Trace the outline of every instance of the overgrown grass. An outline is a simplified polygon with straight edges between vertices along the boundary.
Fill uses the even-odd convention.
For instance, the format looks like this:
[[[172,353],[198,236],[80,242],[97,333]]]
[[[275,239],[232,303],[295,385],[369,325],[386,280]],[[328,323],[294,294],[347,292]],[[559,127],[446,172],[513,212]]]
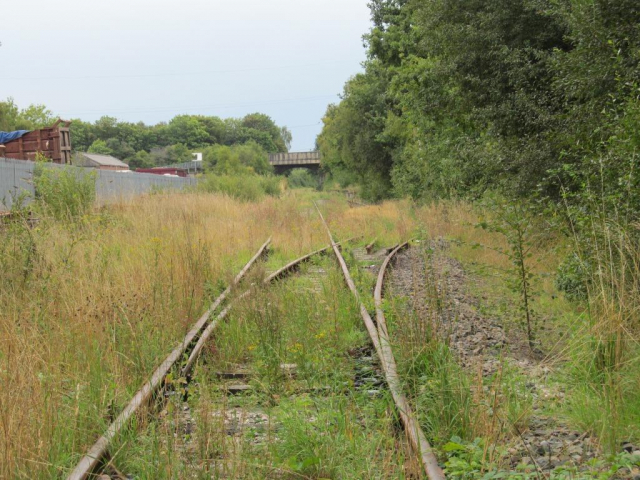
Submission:
[[[238,201],[228,196],[204,193],[153,195],[87,212],[70,220],[56,218],[44,209],[38,213],[39,222],[32,228],[25,218],[0,229],[0,396],[0,478],[51,478],[62,475],[100,434],[114,413],[118,413],[147,376],[178,342],[206,306],[269,235],[278,251],[269,264],[278,265],[328,244],[310,199],[323,199],[342,238],[359,234],[377,236],[377,210],[350,211],[343,201],[332,200],[330,195],[299,191],[280,200],[266,195],[258,202]],[[398,238],[402,228],[395,228],[397,207],[387,207],[382,216],[392,225],[385,230],[387,239]]]
[[[537,294],[532,306],[536,316],[536,332],[544,357],[541,363],[553,373],[545,380],[553,388],[554,382],[564,394],[562,402],[553,401],[546,404],[546,412],[599,440],[606,453],[618,454],[624,442],[638,443],[640,436],[640,383],[640,356],[638,330],[638,248],[630,227],[620,228],[619,222],[591,215],[586,223],[591,230],[589,248],[559,234],[558,230],[536,231],[537,235],[543,234],[538,246],[530,251],[531,283]],[[511,289],[509,283],[509,258],[499,253],[509,246],[503,235],[477,229],[473,226],[493,213],[464,203],[442,203],[414,211],[431,238],[444,237],[450,241],[450,254],[461,261],[470,275],[468,289],[479,299],[478,310],[487,317],[499,318],[508,336],[523,336],[523,328],[518,320],[517,309],[521,296]],[[557,289],[567,283],[567,266],[559,270],[565,258],[578,256],[578,267],[571,267],[571,293],[567,295]],[[513,391],[523,391],[517,376],[511,380]],[[482,423],[477,416],[471,422],[476,428]],[[479,243],[488,248],[476,248]],[[558,270],[563,276],[558,280]],[[574,295],[575,290],[584,294]],[[526,422],[519,427],[526,428]]]
[[[0,478],[50,478],[64,475],[214,297],[269,235],[276,249],[263,268],[272,270],[293,258],[328,244],[311,200],[318,201],[338,241],[360,235],[359,247],[376,238],[378,245],[390,246],[408,238],[449,238],[452,255],[461,260],[471,275],[470,289],[480,300],[479,311],[500,319],[508,334],[523,331],[516,306],[519,299],[504,277],[511,261],[498,251],[509,247],[502,235],[476,229],[480,213],[464,202],[419,207],[405,200],[351,209],[342,195],[300,189],[277,198],[264,194],[255,200],[205,192],[155,195],[75,215],[57,215],[47,207],[36,211],[40,221],[34,228],[24,215],[0,230],[0,459]],[[180,478],[193,473],[207,479],[221,467],[241,478],[267,478],[271,476],[326,478],[403,478],[404,446],[393,439],[393,410],[384,394],[353,390],[354,346],[368,343],[356,310],[329,258],[312,266],[329,272],[319,291],[305,276],[254,296],[223,325],[198,371],[189,402],[200,430],[191,444],[174,431],[180,420],[180,402],[158,422],[142,417],[137,422],[144,433],[138,441],[133,429],[121,436],[115,462],[142,478]],[[571,249],[560,237],[552,235],[531,257],[539,338],[555,380],[569,385],[563,405],[549,405],[549,412],[597,436],[614,451],[622,441],[638,439],[640,401],[634,244],[618,233],[606,245],[627,252],[624,269],[609,268],[607,275],[590,280],[590,304],[573,303],[557,291],[554,271]],[[401,298],[387,304],[393,343],[406,388],[431,441],[443,449],[455,435],[464,446],[464,451],[452,450],[441,457],[471,460],[477,452],[473,442],[478,436],[488,471],[502,461],[498,450],[484,450],[514,435],[513,424],[525,429],[531,404],[521,375],[505,360],[495,377],[484,379],[462,368],[442,337],[437,317],[450,299],[429,270],[414,273],[437,282],[427,285],[433,318],[409,315]],[[267,430],[270,440],[257,446],[250,437],[229,441],[217,416],[218,407],[259,407],[274,421]],[[228,404],[214,373],[232,363],[249,363],[256,372],[252,395]],[[374,276],[345,249],[345,254],[368,306]],[[296,381],[281,374],[280,363],[296,363]],[[186,446],[200,452],[185,459]],[[249,284],[266,271],[258,269]],[[252,460],[239,460],[245,451]],[[231,466],[221,459],[236,458]],[[493,248],[472,248],[479,243]],[[604,258],[600,265],[613,265]]]
[[[168,475],[155,476],[154,471],[179,473],[196,478],[341,478],[404,479],[405,447],[398,442],[394,433],[394,417],[389,415],[390,399],[383,391],[370,392],[374,386],[353,386],[360,359],[354,352],[368,343],[357,313],[357,309],[331,257],[317,260],[303,268],[302,276],[288,280],[267,290],[259,289],[241,303],[227,321],[220,326],[209,350],[198,366],[188,402],[196,417],[196,430],[191,437],[181,433],[179,414],[174,420],[162,420],[146,429],[143,439],[133,451],[123,451],[117,465],[141,478],[175,478]],[[238,370],[239,365],[250,371],[251,393],[234,397],[224,394],[224,381],[216,373]],[[266,419],[262,424],[250,423],[235,434],[229,430],[234,423],[222,421],[227,415],[236,415],[239,420],[262,414]],[[154,453],[158,449],[152,445],[163,445],[168,455],[161,459]],[[291,376],[283,371],[282,364],[295,365],[295,375]],[[306,272],[321,269],[324,273],[307,276]],[[179,400],[173,410],[179,412],[183,408]]]
[[[247,201],[256,201],[261,199],[264,195],[279,196],[282,190],[280,178],[273,176],[243,175],[220,175],[210,174],[201,179],[197,186],[199,191],[211,193],[221,193],[240,200]]]
[[[59,220],[70,220],[82,215],[93,208],[96,193],[95,181],[96,177],[94,172],[87,171],[83,172],[76,169],[64,168],[58,168],[50,166],[43,162],[37,162],[33,178],[37,204],[47,214]]]
[[[567,411],[568,415],[583,428],[597,435],[609,453],[619,452],[621,442],[640,442],[640,253],[638,226],[620,214],[613,213],[598,205],[593,205],[590,214],[570,210],[569,215],[574,229],[575,251],[586,296],[587,309],[584,316],[584,329],[573,336],[570,343],[571,367],[567,373],[567,379],[576,393],[568,400]]]

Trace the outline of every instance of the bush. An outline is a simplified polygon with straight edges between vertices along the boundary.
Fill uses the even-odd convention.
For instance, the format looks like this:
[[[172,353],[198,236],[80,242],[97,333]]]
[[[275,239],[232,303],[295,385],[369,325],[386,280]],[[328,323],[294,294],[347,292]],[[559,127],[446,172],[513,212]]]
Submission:
[[[198,183],[198,190],[210,193],[214,192],[221,193],[240,200],[247,201],[256,201],[265,195],[276,196],[280,194],[280,189],[279,180],[275,177],[262,177],[255,175],[214,175],[210,174]]]
[[[267,195],[278,197],[282,190],[281,186],[281,182],[280,178],[273,176],[264,176],[258,177],[260,180],[260,184],[262,188]]]
[[[307,169],[301,168],[297,168],[290,171],[288,177],[288,183],[291,188],[318,188],[319,184],[319,179],[314,175]]]
[[[273,167],[269,164],[267,152],[256,143],[251,141],[241,145],[235,145],[231,146],[221,145],[216,145],[206,148],[203,153],[203,159],[207,170],[220,175],[245,175],[254,173],[261,175],[272,173]]]
[[[571,300],[583,300],[587,298],[588,292],[588,282],[589,272],[587,267],[580,259],[577,254],[573,253],[565,259],[558,268],[555,284],[557,289],[564,292],[567,297]]]
[[[46,211],[56,218],[62,220],[71,220],[85,214],[93,205],[96,195],[95,172],[87,172],[74,168],[54,168],[38,163],[34,171],[34,183],[36,200]]]

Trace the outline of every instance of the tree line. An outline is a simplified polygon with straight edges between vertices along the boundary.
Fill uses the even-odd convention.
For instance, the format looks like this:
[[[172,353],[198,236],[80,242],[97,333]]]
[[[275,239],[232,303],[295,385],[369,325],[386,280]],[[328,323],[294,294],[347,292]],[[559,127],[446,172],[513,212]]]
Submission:
[[[470,199],[479,218],[476,226],[502,237],[506,248],[494,249],[510,262],[505,272],[506,285],[517,295],[517,309],[507,314],[520,319],[532,350],[536,350],[546,318],[537,314],[541,286],[531,254],[535,249],[544,252],[548,268],[556,266],[555,283],[570,301],[580,302],[585,321],[567,327],[557,358],[567,356],[568,388],[580,393],[565,399],[570,418],[592,418],[579,426],[597,436],[609,452],[618,452],[624,439],[637,437],[639,390],[637,381],[640,364],[640,180],[640,2],[636,0],[370,0],[372,28],[364,38],[367,54],[363,72],[347,81],[340,103],[328,107],[317,143],[323,155],[324,167],[342,183],[358,183],[363,197],[375,201],[391,197],[409,197],[422,202],[444,199]],[[551,258],[556,253],[565,258],[558,266]]]
[[[261,174],[271,173],[271,168],[268,162],[268,153],[286,152],[290,147],[292,136],[288,128],[279,126],[268,116],[261,113],[253,113],[240,118],[221,119],[215,116],[191,115],[177,115],[167,123],[163,122],[153,125],[147,125],[142,122],[125,122],[105,115],[93,123],[78,119],[71,119],[71,139],[74,152],[86,152],[112,155],[122,160],[132,168],[144,168],[192,161],[192,151],[202,152],[205,165],[210,169],[228,173],[254,172]],[[0,103],[0,131],[31,130],[51,125],[56,117],[44,105],[33,105],[21,110],[11,98]]]
[[[395,196],[408,196],[418,199],[480,196],[489,189],[517,197],[543,196],[554,199],[593,185],[613,201],[621,196],[636,209],[640,204],[637,172],[640,141],[640,2],[629,0],[371,0],[370,7],[373,26],[364,39],[368,53],[363,72],[347,81],[340,104],[329,106],[318,142],[326,166],[335,177],[361,184],[364,197],[374,200]]]

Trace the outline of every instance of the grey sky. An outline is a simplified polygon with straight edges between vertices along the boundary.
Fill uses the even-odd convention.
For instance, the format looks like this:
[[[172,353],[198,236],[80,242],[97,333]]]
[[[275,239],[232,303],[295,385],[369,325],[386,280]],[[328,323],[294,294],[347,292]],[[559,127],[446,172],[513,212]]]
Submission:
[[[327,104],[336,101],[345,81],[360,70],[360,64],[365,58],[361,37],[369,28],[368,0],[189,0],[180,2],[164,0],[62,0],[3,1],[0,31],[0,100],[12,96],[20,107],[40,102],[64,118],[76,117],[92,121],[103,115],[114,116],[122,120],[152,123],[167,121],[176,114],[185,113],[236,117],[256,111],[267,113],[280,125],[287,125],[293,132],[293,150],[312,150]]]

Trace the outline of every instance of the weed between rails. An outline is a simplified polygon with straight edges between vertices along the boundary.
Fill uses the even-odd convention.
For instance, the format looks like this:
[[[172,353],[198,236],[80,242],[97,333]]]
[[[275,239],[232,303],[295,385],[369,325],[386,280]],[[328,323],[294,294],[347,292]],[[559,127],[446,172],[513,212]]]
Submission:
[[[312,197],[323,201],[343,239],[358,233],[390,242],[399,240],[397,232],[413,221],[400,214],[401,206],[392,203],[356,211],[349,210],[345,200],[326,194],[297,190],[280,199],[266,197],[257,203],[239,202],[225,196],[201,194],[158,194],[72,216],[56,216],[38,201],[31,205],[39,222],[34,226],[25,218],[0,228],[0,398],[0,478],[48,479],[64,476],[90,444],[94,442],[152,371],[183,336],[213,297],[221,290],[264,240],[272,234],[277,251],[267,264],[275,266],[326,245],[326,237],[312,206]],[[133,430],[122,437],[131,443]],[[141,426],[148,420],[139,418]]]
[[[327,243],[310,200],[319,200],[338,239],[361,235],[386,247],[419,233],[451,239],[451,251],[479,281],[469,284],[481,315],[499,319],[507,337],[526,335],[518,319],[518,296],[497,272],[510,269],[509,259],[497,252],[510,247],[500,235],[472,228],[479,216],[470,205],[450,203],[420,207],[402,201],[349,209],[345,200],[330,194],[296,190],[279,199],[268,197],[253,203],[202,194],[162,194],[77,215],[55,217],[45,209],[35,212],[41,221],[34,227],[26,217],[0,229],[0,478],[54,478],[64,476],[202,311],[269,234],[277,248],[265,265],[269,270]],[[413,470],[402,442],[392,435],[397,426],[387,394],[373,382],[354,381],[354,372],[372,371],[361,353],[353,359],[353,347],[366,344],[366,336],[331,259],[309,266],[328,273],[318,281],[304,275],[258,294],[233,314],[221,328],[196,373],[187,405],[173,394],[160,422],[142,414],[121,437],[112,453],[114,466],[146,478],[408,478]],[[550,400],[541,413],[567,421],[598,438],[612,452],[636,447],[640,437],[640,367],[637,330],[638,252],[634,235],[608,221],[596,249],[583,247],[580,261],[599,274],[588,280],[589,308],[567,300],[557,291],[554,271],[570,247],[553,238],[531,258],[535,313],[541,324],[537,338],[545,355],[546,383],[564,392],[563,401]],[[442,273],[436,272],[428,249],[423,267],[417,262],[409,274],[425,293],[423,299],[409,290],[385,303],[399,369],[428,436],[440,450],[452,479],[508,474],[513,478],[532,478],[539,474],[530,468],[511,470],[501,445],[526,431],[531,409],[528,380],[501,355],[492,374],[462,367],[447,339],[458,327],[455,306]],[[633,461],[617,455],[610,463],[595,461],[578,469],[564,465],[547,473],[553,478],[598,478]],[[230,398],[218,372],[249,364],[248,391]],[[374,279],[368,266],[345,252],[368,308]],[[296,364],[295,376],[283,373],[282,364]],[[474,243],[490,245],[495,249],[472,249]]]
[[[372,388],[373,383],[359,382],[356,376],[362,359],[352,354],[368,343],[353,300],[331,258],[322,258],[304,268],[300,276],[269,288],[256,290],[253,295],[243,300],[217,332],[209,350],[197,367],[187,405],[177,401],[173,410],[177,415],[144,432],[136,448],[122,451],[118,464],[122,471],[135,474],[137,478],[233,478],[252,479],[275,478],[345,478],[396,479],[407,478],[404,452],[405,446],[397,443],[392,403],[384,390]],[[193,412],[193,434],[185,436],[181,414],[186,410]],[[239,382],[245,382],[250,388],[229,396],[229,389]],[[164,444],[164,452],[157,456],[144,444]]]

